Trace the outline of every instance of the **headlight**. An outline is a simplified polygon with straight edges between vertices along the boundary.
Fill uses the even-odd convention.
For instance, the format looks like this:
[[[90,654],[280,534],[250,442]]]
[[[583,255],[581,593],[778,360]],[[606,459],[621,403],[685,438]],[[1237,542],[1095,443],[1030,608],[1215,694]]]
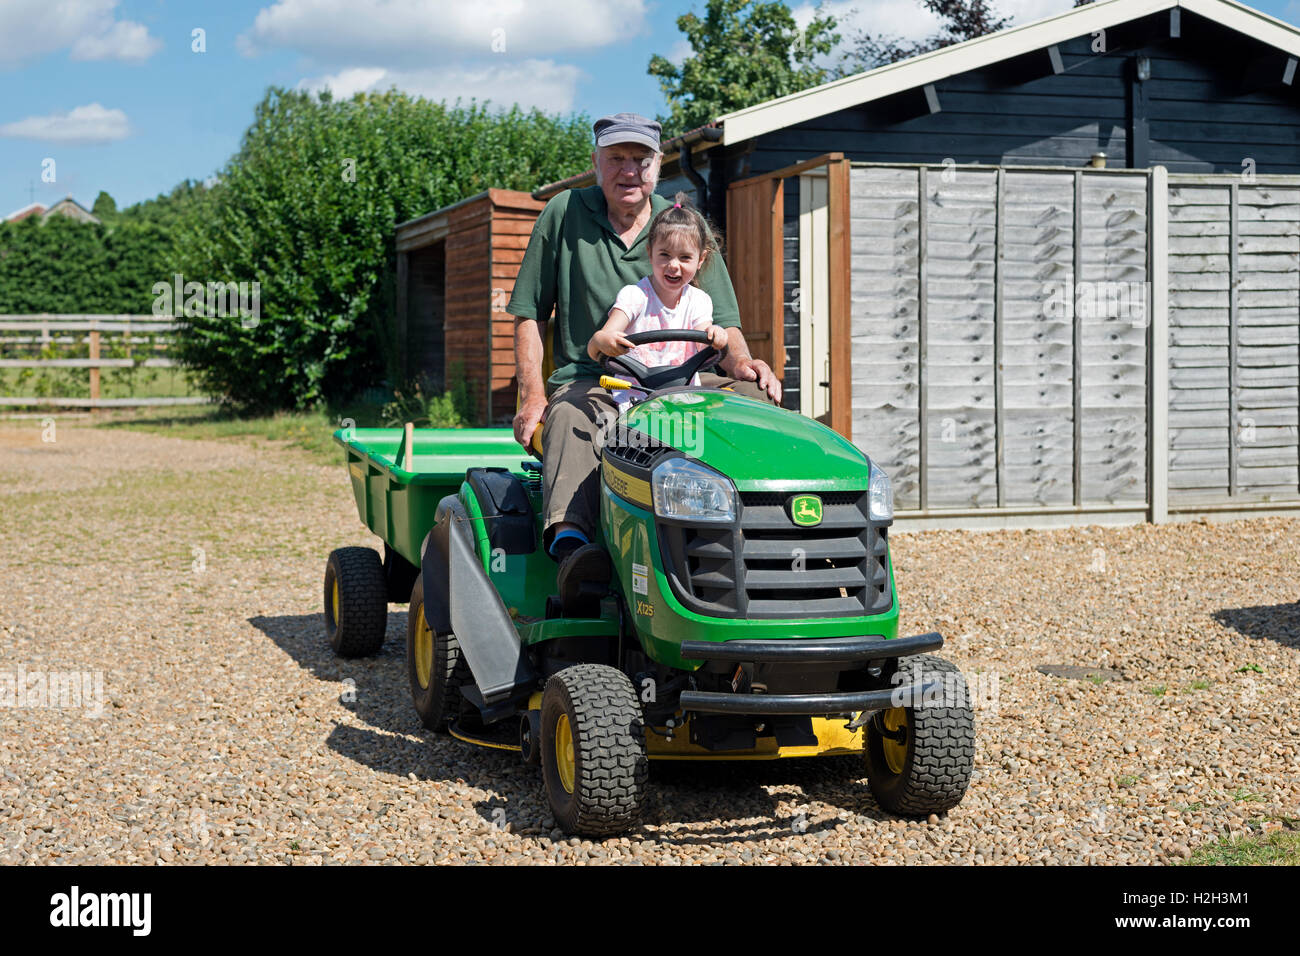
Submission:
[[[891,481],[885,472],[872,463],[871,468],[869,487],[869,512],[872,520],[881,521],[892,521],[893,515],[893,497]]]
[[[680,458],[673,458],[665,461],[655,468],[652,474],[652,489],[655,512],[662,517],[712,522],[735,522],[735,488],[726,477],[700,464]]]

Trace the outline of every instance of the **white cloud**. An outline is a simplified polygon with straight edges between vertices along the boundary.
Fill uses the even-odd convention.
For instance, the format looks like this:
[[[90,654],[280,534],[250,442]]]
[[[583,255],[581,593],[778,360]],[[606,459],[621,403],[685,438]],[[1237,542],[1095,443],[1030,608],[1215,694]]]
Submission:
[[[440,54],[503,55],[543,55],[628,42],[641,31],[646,14],[645,0],[475,0],[450,3],[445,0],[279,0],[259,12],[252,27],[237,38],[240,49],[248,55],[272,48],[293,49],[321,63],[387,63],[416,69]]]
[[[40,0],[3,0],[0,4],[0,67],[14,67],[59,50],[70,48],[72,59],[142,61],[161,48],[161,41],[150,35],[145,25],[114,17],[119,0]]]
[[[89,34],[82,37],[74,43],[70,55],[73,60],[102,60],[115,59],[131,61],[143,61],[162,47],[161,41],[151,36],[144,25],[129,21],[118,21],[102,34],[97,35]]]
[[[298,87],[318,92],[328,87],[336,98],[348,98],[358,92],[383,91],[393,86],[405,92],[435,101],[476,98],[481,102],[488,100],[499,107],[517,103],[523,108],[539,107],[549,112],[567,112],[573,107],[577,85],[583,75],[577,67],[548,60],[525,60],[475,67],[457,66],[409,70],[392,70],[380,67],[349,67],[334,74],[303,80]]]
[[[850,41],[860,33],[900,37],[906,40],[920,40],[936,32],[940,26],[941,20],[918,0],[833,0],[824,4],[823,13],[836,17],[838,31],[845,41]],[[1073,9],[1073,0],[994,0],[994,10],[1000,16],[1012,18],[1012,26],[1018,26]],[[805,27],[816,13],[816,3],[805,2],[791,10],[798,24]]]
[[[33,116],[0,126],[0,137],[30,139],[65,145],[84,145],[108,143],[126,138],[130,132],[127,116],[121,109],[105,109],[99,102],[77,107],[66,113],[56,113],[44,116]]]

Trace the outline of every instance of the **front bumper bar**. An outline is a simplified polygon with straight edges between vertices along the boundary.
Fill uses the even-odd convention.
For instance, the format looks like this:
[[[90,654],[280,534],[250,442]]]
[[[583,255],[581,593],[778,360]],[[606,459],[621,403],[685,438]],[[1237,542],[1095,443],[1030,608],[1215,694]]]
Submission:
[[[878,636],[858,636],[824,639],[735,640],[724,642],[686,641],[681,644],[682,658],[757,664],[798,664],[813,663],[854,664],[902,657],[938,650],[943,646],[943,637],[935,631],[924,634],[887,640]],[[754,715],[828,715],[880,710],[907,705],[901,702],[924,700],[937,689],[932,682],[866,691],[840,691],[806,694],[772,694],[734,693],[687,690],[680,693],[679,705],[682,710],[703,713]]]
[[[877,636],[859,636],[824,639],[733,640],[722,642],[698,641],[682,641],[679,652],[684,659],[763,663],[848,663],[895,658],[939,650],[945,641],[937,631],[920,635],[888,639]]]
[[[881,710],[904,705],[896,701],[923,700],[938,690],[938,685],[932,682],[864,692],[837,692],[816,694],[786,695],[746,694],[691,691],[682,691],[678,702],[681,709],[688,712],[751,715],[807,715],[811,716],[854,713]]]

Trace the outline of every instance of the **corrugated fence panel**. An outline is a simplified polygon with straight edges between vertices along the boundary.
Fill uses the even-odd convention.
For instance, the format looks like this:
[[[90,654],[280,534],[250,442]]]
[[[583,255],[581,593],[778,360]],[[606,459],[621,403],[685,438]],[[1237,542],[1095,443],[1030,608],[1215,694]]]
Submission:
[[[1175,185],[1172,176],[1169,192],[1169,435],[1169,491],[1171,503],[1227,497],[1229,484],[1229,375],[1228,370],[1230,210],[1231,192],[1228,186]],[[1221,272],[1206,272],[1206,257],[1222,262]]]
[[[1113,171],[963,168],[859,166],[852,169],[853,439],[893,475],[899,510],[920,508],[922,463],[929,510],[996,507],[1027,508],[1068,505],[1075,501],[1075,446],[1079,444],[1078,495],[1083,508],[1147,502],[1150,275],[1149,177]],[[1186,175],[1168,177],[1168,450],[1169,503],[1174,510],[1219,502],[1300,501],[1300,182]]]
[[[1237,312],[1236,388],[1237,484],[1239,497],[1296,496],[1298,488],[1297,412],[1300,407],[1300,354],[1298,297],[1300,290],[1300,189],[1244,184],[1238,187],[1237,267],[1240,279],[1251,279],[1252,297],[1273,295],[1269,305],[1247,305],[1239,298]]]
[[[1073,422],[1072,389],[1072,330],[1067,300],[1073,265],[1073,174],[1065,172],[1006,171],[1003,201],[1003,246],[1000,270],[1003,292],[1003,403],[1005,500],[1008,505],[1067,505],[1072,502]]]
[[[918,170],[871,167],[851,170],[852,302],[852,434],[854,442],[884,468],[892,477],[898,509],[916,509],[919,505],[918,248]]]
[[[1170,502],[1175,505],[1260,500],[1294,500],[1300,497],[1300,207],[1300,185],[1259,184],[1235,177],[1209,183],[1202,177],[1170,176]]]
[[[929,171],[926,193],[926,271],[927,367],[928,503],[931,508],[997,506],[997,484],[995,416],[995,332],[994,328],[997,207],[997,175],[995,170],[970,170],[951,167]]]
[[[1082,179],[1082,208],[1080,273],[1076,276],[1075,305],[1081,328],[1079,366],[1082,385],[1082,502],[1087,503],[1145,502],[1146,498],[1147,356],[1147,177],[1084,172]]]

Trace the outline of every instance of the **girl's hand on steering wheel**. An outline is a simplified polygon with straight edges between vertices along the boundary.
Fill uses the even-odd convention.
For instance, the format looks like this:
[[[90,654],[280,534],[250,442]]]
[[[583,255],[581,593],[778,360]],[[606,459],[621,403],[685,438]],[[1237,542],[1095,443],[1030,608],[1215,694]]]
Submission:
[[[594,334],[588,346],[588,352],[595,358],[602,354],[609,357],[615,357],[623,355],[636,346],[628,340],[623,332],[616,332],[602,329]]]
[[[728,337],[726,328],[715,325],[709,325],[705,330],[708,334],[710,346],[720,352],[726,350]]]

